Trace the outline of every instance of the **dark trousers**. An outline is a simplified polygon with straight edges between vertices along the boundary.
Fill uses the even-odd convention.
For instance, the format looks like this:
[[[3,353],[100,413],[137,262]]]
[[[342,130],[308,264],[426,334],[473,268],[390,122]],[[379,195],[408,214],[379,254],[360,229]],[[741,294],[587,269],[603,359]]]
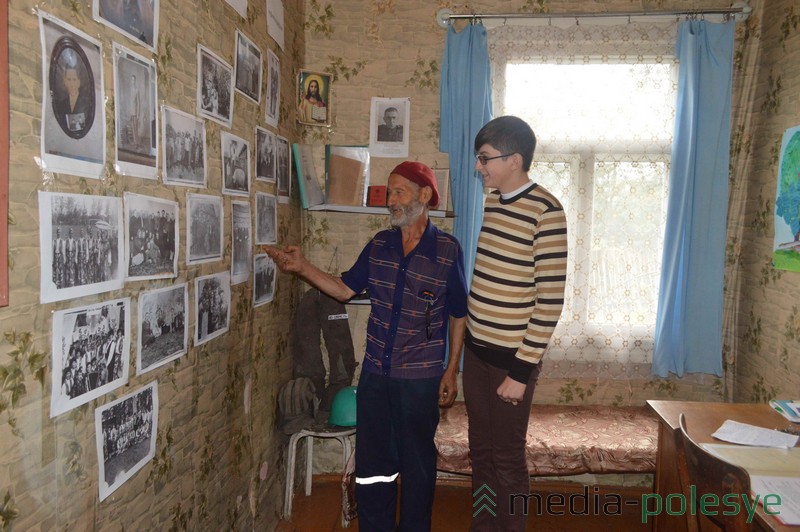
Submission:
[[[436,477],[436,465],[437,455],[434,438],[439,419],[438,394],[440,378],[420,379],[394,379],[362,372],[357,391],[356,495],[358,508],[359,530],[366,532],[388,532],[396,530],[414,532],[430,531],[431,515]],[[397,489],[398,473],[402,484],[399,528],[396,527]]]
[[[505,370],[486,363],[465,347],[464,356],[463,388],[468,416],[469,447],[472,466],[472,491],[479,497],[486,493],[486,486],[496,494],[492,498],[497,505],[482,509],[480,504],[473,518],[471,530],[513,532],[525,530],[527,517],[524,513],[525,496],[529,494],[529,479],[525,451],[527,429],[531,404],[539,368],[535,368],[528,383],[522,402],[516,405],[504,402],[498,397],[496,391],[508,374]]]

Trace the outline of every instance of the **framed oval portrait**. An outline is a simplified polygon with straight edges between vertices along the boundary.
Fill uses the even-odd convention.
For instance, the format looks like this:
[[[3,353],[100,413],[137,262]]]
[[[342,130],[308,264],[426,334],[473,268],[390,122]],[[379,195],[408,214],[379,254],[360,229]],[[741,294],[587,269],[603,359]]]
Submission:
[[[85,53],[79,44],[72,37],[62,36],[54,45],[49,68],[49,87],[53,111],[55,118],[63,132],[72,138],[77,139],[83,138],[91,128],[95,117],[96,105],[94,76]]]

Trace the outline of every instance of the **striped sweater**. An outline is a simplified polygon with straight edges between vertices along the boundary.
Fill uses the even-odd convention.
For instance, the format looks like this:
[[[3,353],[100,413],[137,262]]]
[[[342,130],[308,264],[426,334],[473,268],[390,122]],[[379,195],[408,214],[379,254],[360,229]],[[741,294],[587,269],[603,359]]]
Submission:
[[[534,365],[540,362],[562,311],[566,276],[567,246],[567,232],[565,214],[559,200],[541,186],[533,184],[515,197],[504,200],[498,191],[491,192],[485,201],[483,223],[479,237],[473,277],[468,301],[467,346],[480,358],[491,365],[509,370],[509,377],[520,382],[527,382]]]

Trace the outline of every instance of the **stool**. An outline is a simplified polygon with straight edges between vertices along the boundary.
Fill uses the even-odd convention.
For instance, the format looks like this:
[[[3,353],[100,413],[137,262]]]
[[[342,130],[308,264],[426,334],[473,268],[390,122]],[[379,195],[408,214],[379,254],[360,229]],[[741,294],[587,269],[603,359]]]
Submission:
[[[310,437],[307,441],[307,458],[305,482],[305,493],[307,497],[311,494],[313,459],[313,450],[314,438],[328,439],[332,438],[338,440],[343,446],[343,457],[342,466],[344,470],[351,453],[351,444],[348,437],[356,433],[356,427],[344,427],[332,425],[326,423],[309,427],[292,435],[289,442],[286,485],[284,503],[284,515],[287,519],[291,517],[293,496],[294,476],[298,442],[305,438]],[[347,527],[350,523],[343,518],[343,527]]]

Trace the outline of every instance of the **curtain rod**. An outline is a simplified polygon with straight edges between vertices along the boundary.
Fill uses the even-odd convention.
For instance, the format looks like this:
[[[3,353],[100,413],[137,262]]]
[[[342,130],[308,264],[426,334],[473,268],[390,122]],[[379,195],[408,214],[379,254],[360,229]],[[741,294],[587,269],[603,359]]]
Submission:
[[[459,19],[477,21],[481,19],[541,19],[570,18],[578,19],[583,18],[619,17],[621,18],[663,16],[677,17],[686,16],[723,15],[732,17],[737,21],[742,21],[748,18],[753,9],[744,1],[737,1],[729,8],[658,11],[595,12],[557,13],[486,13],[456,14],[446,8],[437,11],[436,20],[440,26],[445,27],[453,20]]]

